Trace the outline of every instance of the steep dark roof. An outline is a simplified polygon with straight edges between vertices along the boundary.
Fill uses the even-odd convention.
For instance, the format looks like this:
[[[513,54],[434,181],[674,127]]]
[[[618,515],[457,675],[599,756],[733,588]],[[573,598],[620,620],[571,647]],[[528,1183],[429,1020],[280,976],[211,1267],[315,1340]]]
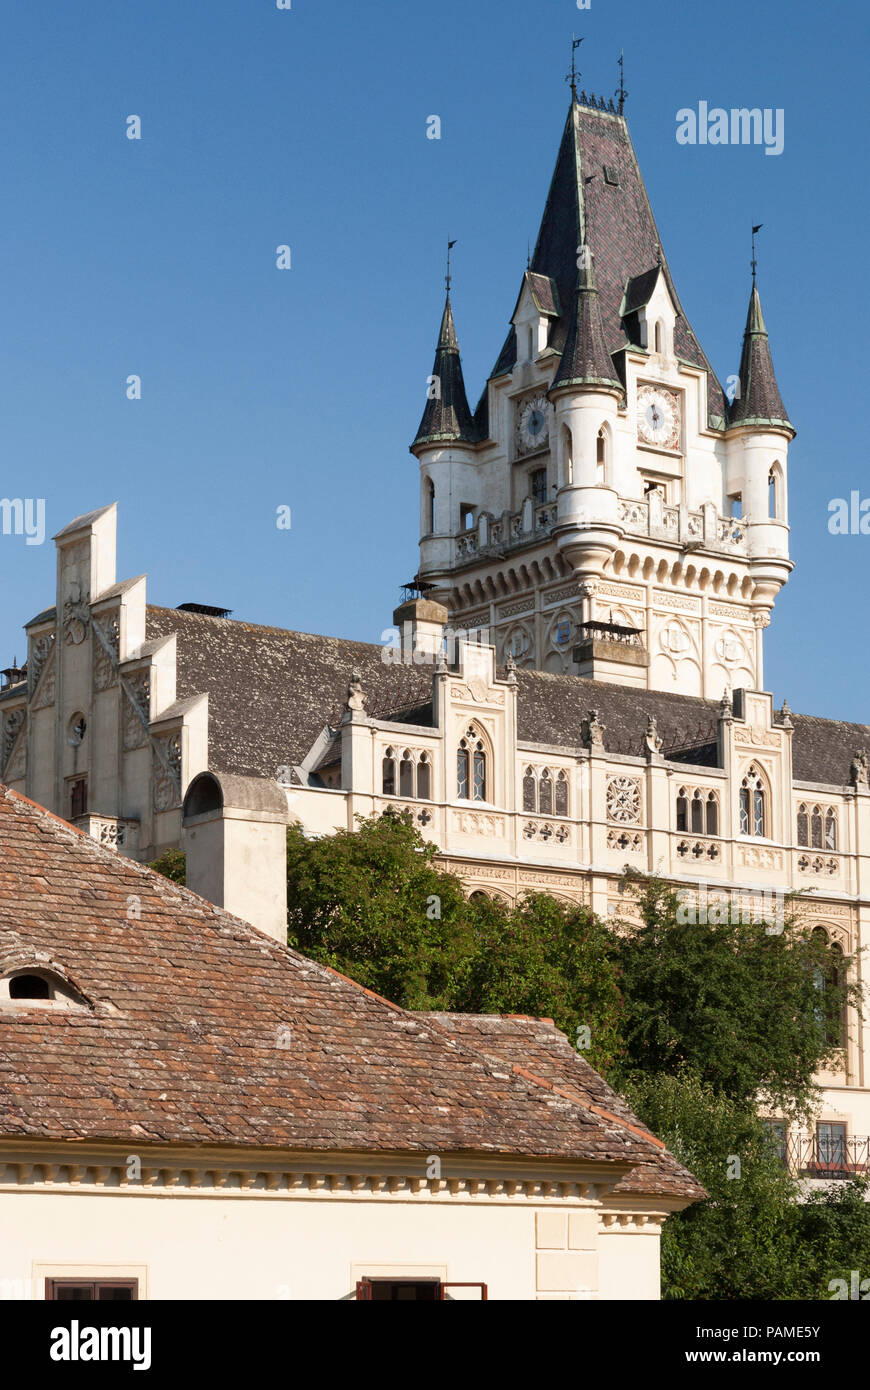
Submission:
[[[148,606],[146,632],[148,639],[177,633],[177,700],[207,692],[209,699],[209,764],[217,771],[276,778],[278,767],[301,764],[326,724],[339,722],[353,669],[360,670],[369,715],[406,723],[410,714],[418,724],[426,716],[415,712],[431,700],[431,668],[385,663],[379,646]]]
[[[471,1153],[619,1164],[617,1179],[637,1165],[660,1164],[662,1144],[612,1111],[606,1116],[517,1067],[497,1063],[429,1018],[408,1013],[337,973],[297,954],[167,879],[103,847],[30,801],[0,786],[0,970],[51,957],[84,1002],[79,1010],[35,1008],[24,999],[0,1010],[0,1133],[5,1139],[100,1140],[250,1146],[326,1152]],[[127,908],[132,895],[142,906],[132,931]],[[680,1194],[694,1200],[698,1187],[687,1173]],[[289,1029],[289,1047],[277,1046],[278,1029]]]
[[[576,102],[570,107],[531,267],[532,271],[555,280],[563,308],[574,305],[578,245],[585,244],[592,250],[607,351],[613,356],[629,343],[620,312],[628,282],[653,274],[660,263],[678,314],[674,335],[674,349],[679,358],[708,372],[708,415],[725,420],[727,404],[721,387],[683,311],[673,283],[625,119],[618,114]],[[493,377],[511,369],[517,358],[513,328],[500,354]],[[550,344],[561,352],[569,331],[566,313],[551,327]]]
[[[568,386],[575,387],[593,387],[622,390],[605,342],[599,294],[595,284],[593,266],[588,263],[578,271],[576,292],[566,340],[559,367],[551,389]]]
[[[301,764],[328,722],[336,725],[344,708],[352,670],[360,670],[368,714],[377,719],[420,726],[432,726],[432,667],[385,663],[380,646],[148,606],[146,636],[151,640],[177,632],[178,701],[209,693],[209,762],[216,771],[275,778],[278,767]],[[716,766],[718,702],[669,692],[649,691],[574,676],[518,670],[518,736],[521,741],[570,748],[580,746],[582,722],[595,707],[605,727],[604,747],[609,752],[643,757],[647,717],[654,716],[663,742],[662,754],[674,762]],[[793,773],[798,780],[841,786],[847,783],[855,751],[870,752],[870,726],[794,714]]]
[[[437,393],[427,400],[414,443],[461,441],[475,442],[477,434],[466,396],[459,349],[449,294],[445,305],[432,374],[437,383]]]
[[[774,372],[768,337],[757,287],[753,282],[748,311],[739,371],[740,395],[736,395],[729,412],[729,424],[771,424],[793,430],[780,395]]]
[[[525,742],[572,747],[580,746],[582,723],[594,707],[605,727],[604,744],[606,751],[626,755],[643,756],[648,715],[654,716],[663,741],[662,754],[678,762],[700,762],[716,766],[718,702],[673,693],[643,690],[570,675],[559,675],[529,670],[518,670],[518,738]]]

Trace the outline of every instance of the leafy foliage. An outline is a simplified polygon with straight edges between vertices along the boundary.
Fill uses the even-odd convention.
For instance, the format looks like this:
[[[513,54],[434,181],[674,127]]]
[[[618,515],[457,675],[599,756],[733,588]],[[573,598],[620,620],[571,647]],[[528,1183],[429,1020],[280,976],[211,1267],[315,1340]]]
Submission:
[[[451,1011],[525,1013],[550,1017],[574,1039],[581,1024],[589,1028],[591,1046],[585,1053],[594,1066],[607,1066],[617,1055],[620,1000],[615,963],[609,957],[609,933],[587,909],[560,904],[547,895],[536,895],[515,908],[481,895],[467,899],[461,881],[434,864],[437,848],[424,841],[406,815],[361,819],[357,830],[313,841],[297,826],[288,831],[289,944],[407,1008]]]
[[[184,852],[171,847],[154,861],[150,863],[148,867],[174,882],[182,885],[186,885],[186,856]]]
[[[792,905],[786,904],[783,921],[771,930],[761,921],[689,921],[674,889],[655,878],[634,883],[642,919],[641,928],[623,936],[619,948],[625,1011],[622,1024],[625,1052],[620,1079],[628,1079],[635,1073],[675,1074],[687,1067],[714,1091],[746,1106],[762,1096],[793,1114],[806,1113],[814,1097],[813,1074],[842,1056],[833,1022],[841,1017],[847,1001],[859,1001],[859,987],[845,983],[848,958],[835,981],[824,941],[796,921]],[[823,999],[818,988],[820,977],[826,982]]]

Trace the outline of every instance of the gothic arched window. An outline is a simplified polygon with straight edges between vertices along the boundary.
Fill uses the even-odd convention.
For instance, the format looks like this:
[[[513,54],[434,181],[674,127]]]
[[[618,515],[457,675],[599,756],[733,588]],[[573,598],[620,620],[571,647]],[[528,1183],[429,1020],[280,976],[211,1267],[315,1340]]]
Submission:
[[[596,443],[596,484],[603,485],[607,482],[607,434],[603,425],[598,432]]]
[[[401,796],[413,798],[415,793],[415,771],[414,762],[407,749],[402,756],[399,772],[399,788]]]
[[[764,784],[754,765],[748,771],[741,784],[740,795],[740,832],[745,835],[760,837],[766,837],[766,809]]]
[[[428,753],[423,753],[417,766],[417,799],[426,800],[431,799],[431,765]]]
[[[696,790],[692,798],[691,817],[691,825],[692,833],[703,834],[704,828],[704,805],[702,801],[700,791]]]
[[[426,501],[427,509],[427,530],[428,534],[433,534],[435,530],[435,486],[433,480],[429,479],[427,481]]]
[[[827,850],[836,851],[838,846],[837,825],[837,814],[835,808],[828,808],[825,818],[825,847]]]
[[[664,326],[662,320],[658,320],[655,325],[654,334],[655,353],[660,355],[663,351],[664,335]]]
[[[688,800],[687,793],[685,788],[681,788],[676,801],[676,828],[678,833],[684,833],[688,831],[689,827],[689,821]]]
[[[811,815],[811,847],[821,849],[823,846],[823,830],[821,810],[819,806],[814,806]]]
[[[555,787],[555,814],[558,816],[568,816],[568,780],[564,771],[560,771],[557,777]]]
[[[533,769],[527,766],[523,779],[523,811],[534,813],[537,809],[537,784]]]
[[[798,846],[805,847],[809,847],[809,818],[806,803],[799,806],[797,817],[797,840]]]
[[[551,815],[553,811],[553,785],[549,769],[544,768],[542,772],[538,786],[539,812],[543,815]]]
[[[706,834],[712,836],[718,836],[718,799],[715,792],[711,792],[708,794],[706,806]]]
[[[393,748],[387,748],[382,765],[382,789],[383,795],[396,795],[396,767],[395,754]]]
[[[470,799],[476,801],[485,801],[487,789],[486,764],[486,753],[484,743],[472,724],[460,742],[457,754],[457,795],[459,799]]]

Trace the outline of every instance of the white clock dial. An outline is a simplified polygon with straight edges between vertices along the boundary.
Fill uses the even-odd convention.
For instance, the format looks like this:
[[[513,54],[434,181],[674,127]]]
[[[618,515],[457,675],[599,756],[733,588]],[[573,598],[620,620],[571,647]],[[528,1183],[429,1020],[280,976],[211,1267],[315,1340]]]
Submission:
[[[519,438],[525,449],[530,450],[541,447],[546,443],[549,433],[549,423],[550,405],[545,396],[538,396],[526,402],[521,408],[518,425]]]
[[[637,405],[638,434],[641,440],[659,447],[669,449],[678,449],[680,441],[680,415],[678,398],[672,393],[660,388],[642,387],[638,390]]]

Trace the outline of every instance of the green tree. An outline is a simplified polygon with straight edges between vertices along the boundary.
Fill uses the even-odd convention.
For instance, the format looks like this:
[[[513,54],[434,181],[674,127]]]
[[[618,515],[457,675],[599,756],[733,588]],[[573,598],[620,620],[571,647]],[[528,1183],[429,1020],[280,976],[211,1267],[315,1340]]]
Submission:
[[[604,1071],[614,1064],[621,1048],[619,1023],[622,1005],[611,934],[601,921],[585,907],[561,903],[545,893],[529,894],[513,909],[499,903],[475,904],[475,948],[466,959],[463,979],[454,996],[454,1007],[463,1012],[528,1014],[552,1017],[593,1066]]]
[[[734,912],[709,910],[702,922],[661,879],[633,880],[631,885],[640,906],[641,926],[622,935],[618,949],[625,1008],[622,1025],[625,1050],[619,1073],[624,1082],[636,1074],[674,1075],[685,1067],[716,1092],[748,1107],[762,1097],[792,1114],[807,1113],[816,1095],[812,1074],[841,1058],[839,1021],[848,1002],[859,1003],[861,988],[847,982],[849,959],[834,973],[824,941],[795,919],[793,904],[787,903],[780,923],[733,921]]]
[[[186,885],[186,855],[178,849],[170,848],[147,866],[174,882],[182,885]]]
[[[575,1040],[578,1026],[590,1029],[585,1054],[595,1066],[609,1065],[618,1051],[619,988],[607,930],[584,908],[562,905],[547,895],[534,895],[515,908],[480,894],[468,899],[460,879],[437,866],[437,847],[424,841],[406,814],[360,820],[357,830],[312,840],[297,826],[288,831],[288,911],[290,944],[407,1008],[465,1012],[514,1012],[550,1017]]]

